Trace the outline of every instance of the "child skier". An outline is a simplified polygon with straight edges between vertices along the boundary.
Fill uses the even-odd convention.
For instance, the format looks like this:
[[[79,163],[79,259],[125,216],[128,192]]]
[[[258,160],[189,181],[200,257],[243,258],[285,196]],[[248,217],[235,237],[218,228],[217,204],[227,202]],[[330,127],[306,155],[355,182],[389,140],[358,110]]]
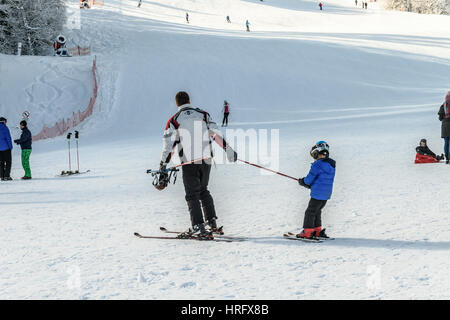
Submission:
[[[422,139],[420,140],[420,144],[417,148],[416,146],[416,152],[421,155],[430,156],[435,159],[440,161],[444,159],[444,155],[437,155],[433,152],[431,151],[427,145],[427,141],[426,139]]]
[[[307,209],[305,213],[303,228],[302,233],[295,235],[299,238],[315,239],[316,238],[329,238],[326,234],[324,229],[322,229],[321,212],[330,198],[331,197],[335,174],[336,162],[329,157],[329,145],[324,141],[318,141],[312,148],[310,155],[316,160],[312,165],[307,177],[299,179],[299,184],[311,190],[311,198]]]

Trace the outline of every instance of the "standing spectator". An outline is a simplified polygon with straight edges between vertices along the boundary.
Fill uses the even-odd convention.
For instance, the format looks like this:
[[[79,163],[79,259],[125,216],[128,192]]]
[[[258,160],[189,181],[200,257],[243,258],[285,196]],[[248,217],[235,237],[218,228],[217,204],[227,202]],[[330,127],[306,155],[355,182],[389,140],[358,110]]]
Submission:
[[[450,164],[450,91],[448,91],[445,98],[445,101],[441,106],[438,113],[439,117],[439,119],[442,123],[441,128],[441,136],[444,140],[444,152],[446,159],[446,164]]]
[[[365,6],[366,11],[368,7],[368,3],[366,1],[365,4],[364,3]]]
[[[27,180],[32,179],[31,174],[29,159],[32,151],[32,135],[30,131],[27,126],[27,122],[24,120],[20,122],[20,128],[22,132],[20,139],[14,140],[15,143],[21,146],[22,151],[21,155],[22,165],[25,172],[24,178],[23,176],[22,178],[23,180]]]
[[[223,116],[222,127],[227,126],[228,126],[228,119],[230,111],[229,103],[225,100],[224,103],[223,112]]]
[[[189,15],[190,14],[186,13],[186,22],[189,23]]]
[[[2,181],[9,181],[13,179],[10,176],[11,167],[12,161],[12,157],[11,152],[13,148],[12,141],[9,129],[6,125],[7,123],[7,119],[3,117],[0,117],[0,176]]]
[[[320,2],[319,5],[320,10],[322,11],[323,4]]]
[[[355,6],[359,5],[358,4],[358,0],[355,0]]]
[[[250,32],[249,25],[250,27],[250,24],[248,20],[246,20],[246,31],[249,32]]]

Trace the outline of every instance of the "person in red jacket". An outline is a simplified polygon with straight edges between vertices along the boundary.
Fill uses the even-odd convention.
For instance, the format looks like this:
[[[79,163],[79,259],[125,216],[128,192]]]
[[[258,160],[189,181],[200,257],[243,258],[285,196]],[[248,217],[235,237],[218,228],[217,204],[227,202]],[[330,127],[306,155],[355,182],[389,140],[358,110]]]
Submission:
[[[323,4],[320,2],[319,4],[320,10],[322,10]]]

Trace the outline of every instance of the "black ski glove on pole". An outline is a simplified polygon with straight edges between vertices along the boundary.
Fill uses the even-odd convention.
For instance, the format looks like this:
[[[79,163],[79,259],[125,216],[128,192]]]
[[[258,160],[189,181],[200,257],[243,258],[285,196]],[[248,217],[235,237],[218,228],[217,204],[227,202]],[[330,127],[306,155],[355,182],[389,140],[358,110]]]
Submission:
[[[308,189],[311,189],[311,186],[306,184],[304,181],[305,178],[302,178],[298,180],[299,184],[300,185]]]
[[[165,189],[167,187],[169,178],[168,174],[166,171],[166,165],[161,162],[160,164],[160,168],[158,174],[158,181],[155,183],[154,181],[154,185],[156,189],[161,190]]]

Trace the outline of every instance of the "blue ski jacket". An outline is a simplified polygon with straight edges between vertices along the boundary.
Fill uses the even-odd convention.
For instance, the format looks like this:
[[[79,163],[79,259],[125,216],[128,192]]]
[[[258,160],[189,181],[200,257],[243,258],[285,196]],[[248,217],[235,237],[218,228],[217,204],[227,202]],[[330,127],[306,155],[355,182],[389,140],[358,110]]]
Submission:
[[[304,179],[305,184],[311,186],[311,197],[317,200],[329,200],[331,196],[334,182],[336,162],[332,158],[317,159],[311,166],[310,172],[308,174]]]
[[[12,150],[13,148],[11,136],[10,132],[7,126],[2,123],[0,123],[0,151]]]

